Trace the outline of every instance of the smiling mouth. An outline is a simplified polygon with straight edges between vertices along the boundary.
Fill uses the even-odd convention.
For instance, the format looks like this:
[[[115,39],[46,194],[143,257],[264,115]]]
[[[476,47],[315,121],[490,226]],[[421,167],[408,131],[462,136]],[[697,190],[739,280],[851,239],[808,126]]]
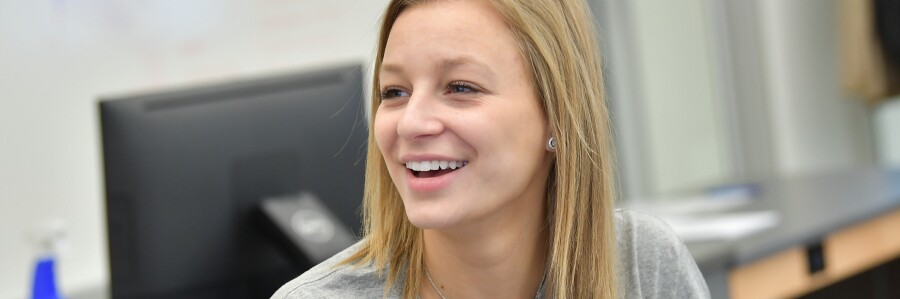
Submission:
[[[468,161],[411,161],[406,163],[406,168],[410,170],[415,177],[420,178],[428,178],[440,176],[447,174],[465,167],[468,163]]]

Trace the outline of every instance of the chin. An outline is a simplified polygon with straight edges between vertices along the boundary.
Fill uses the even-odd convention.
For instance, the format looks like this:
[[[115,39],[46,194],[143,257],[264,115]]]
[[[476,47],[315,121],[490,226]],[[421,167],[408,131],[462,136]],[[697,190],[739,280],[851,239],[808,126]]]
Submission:
[[[411,224],[420,229],[444,229],[452,227],[460,223],[461,217],[452,212],[451,210],[437,205],[430,207],[423,207],[421,203],[417,205],[405,205],[406,215]]]

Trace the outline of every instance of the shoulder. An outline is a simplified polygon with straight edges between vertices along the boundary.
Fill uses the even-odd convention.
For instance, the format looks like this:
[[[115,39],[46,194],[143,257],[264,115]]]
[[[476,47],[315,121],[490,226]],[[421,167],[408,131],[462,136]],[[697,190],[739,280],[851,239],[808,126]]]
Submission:
[[[681,244],[682,242],[678,236],[670,226],[658,218],[649,214],[639,211],[627,209],[616,209],[615,216],[616,231],[620,245],[624,241],[646,243],[676,243]],[[626,245],[632,243],[626,242]]]
[[[372,264],[342,264],[340,263],[361,249],[364,241],[360,241],[307,271],[284,285],[272,295],[271,299],[316,298],[379,298],[384,296],[384,288],[386,281]]]
[[[709,290],[695,262],[682,241],[670,226],[657,218],[641,212],[630,210],[616,210],[615,217],[619,264],[619,278],[620,292],[627,298],[637,297],[644,298],[709,298]]]

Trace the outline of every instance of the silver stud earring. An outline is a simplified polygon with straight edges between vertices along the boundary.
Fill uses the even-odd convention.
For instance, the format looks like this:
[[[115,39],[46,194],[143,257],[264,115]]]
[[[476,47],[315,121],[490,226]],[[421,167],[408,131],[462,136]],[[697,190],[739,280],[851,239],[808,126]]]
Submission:
[[[557,147],[557,143],[554,137],[550,137],[547,142],[546,146],[546,150],[551,152],[555,152]]]

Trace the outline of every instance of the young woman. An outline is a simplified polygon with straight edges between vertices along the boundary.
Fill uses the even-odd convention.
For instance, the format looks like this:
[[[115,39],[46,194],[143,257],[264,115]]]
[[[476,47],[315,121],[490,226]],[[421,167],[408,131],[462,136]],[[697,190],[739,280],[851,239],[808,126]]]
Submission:
[[[615,172],[608,113],[605,103],[598,46],[588,7],[583,0],[393,0],[385,12],[375,61],[371,127],[368,151],[364,213],[366,228],[363,240],[282,287],[272,298],[642,298],[700,298],[709,296],[703,278],[683,244],[663,223],[635,212],[614,211]]]

